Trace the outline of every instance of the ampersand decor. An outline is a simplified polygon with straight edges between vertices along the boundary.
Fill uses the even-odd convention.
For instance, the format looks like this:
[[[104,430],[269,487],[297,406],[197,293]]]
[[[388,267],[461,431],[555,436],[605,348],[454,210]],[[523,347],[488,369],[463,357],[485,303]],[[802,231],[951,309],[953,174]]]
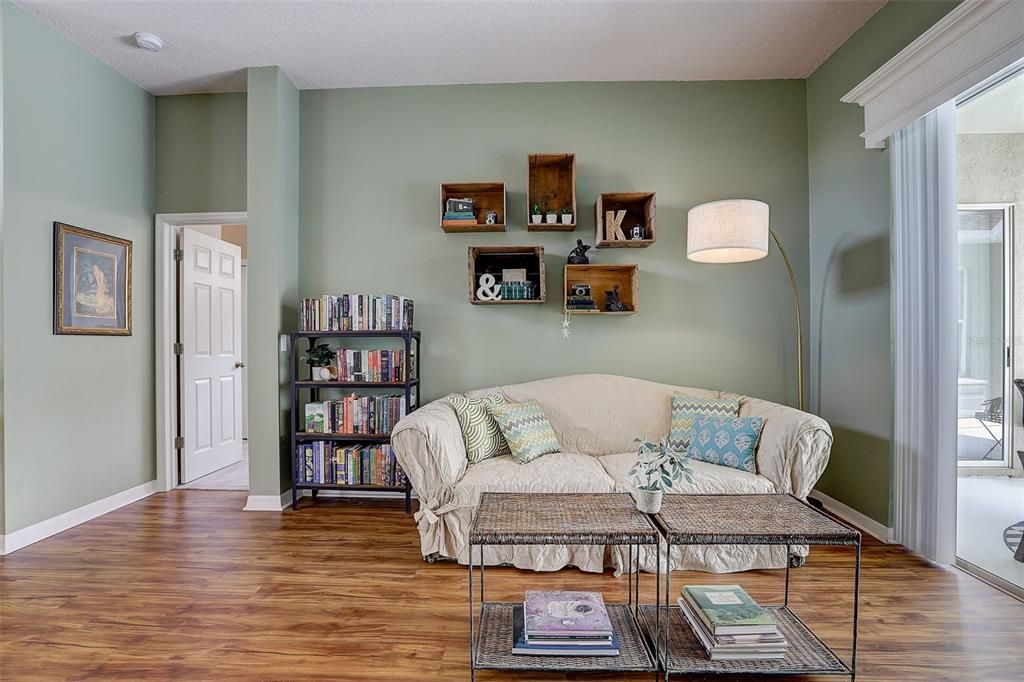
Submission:
[[[501,285],[497,284],[494,275],[488,273],[480,276],[479,281],[479,287],[476,292],[477,299],[481,301],[497,301],[501,300]]]

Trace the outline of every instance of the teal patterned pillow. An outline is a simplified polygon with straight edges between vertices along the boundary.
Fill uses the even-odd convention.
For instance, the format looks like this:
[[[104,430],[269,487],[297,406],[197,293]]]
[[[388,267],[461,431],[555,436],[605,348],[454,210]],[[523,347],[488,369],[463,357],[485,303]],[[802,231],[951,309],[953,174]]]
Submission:
[[[462,430],[466,446],[467,458],[470,464],[478,463],[490,457],[509,454],[508,445],[497,424],[488,411],[488,406],[507,402],[503,395],[495,393],[472,399],[460,394],[449,395],[449,401],[455,411]]]
[[[488,406],[488,410],[498,425],[507,442],[514,460],[520,464],[524,464],[542,455],[561,451],[555,434],[539,403],[533,400],[520,403],[507,402]]]
[[[690,444],[688,435],[692,427],[692,416],[698,415],[738,416],[740,398],[702,398],[676,392],[672,398],[672,406],[671,425],[669,437],[669,446],[672,451],[685,453]]]
[[[714,416],[694,414],[687,454],[690,458],[714,464],[733,468],[756,474],[756,459],[755,454],[765,421],[763,417],[736,417]]]

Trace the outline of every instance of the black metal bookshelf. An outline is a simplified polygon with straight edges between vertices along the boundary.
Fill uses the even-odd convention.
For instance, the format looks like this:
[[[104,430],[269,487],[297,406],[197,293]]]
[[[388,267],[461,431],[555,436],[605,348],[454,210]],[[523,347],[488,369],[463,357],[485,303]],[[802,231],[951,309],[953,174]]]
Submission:
[[[292,508],[297,506],[300,491],[310,490],[315,501],[320,490],[404,492],[405,511],[411,514],[411,487],[407,480],[405,486],[354,485],[331,483],[302,483],[299,475],[303,465],[297,454],[298,444],[309,441],[331,441],[345,443],[390,444],[390,434],[317,433],[304,431],[305,425],[305,403],[321,401],[320,392],[329,389],[355,390],[402,389],[407,414],[417,408],[420,398],[418,389],[414,405],[412,392],[421,383],[420,356],[421,332],[413,330],[375,331],[299,331],[290,333],[291,401],[292,413],[290,435],[292,474]],[[354,382],[313,380],[311,367],[308,379],[298,377],[298,363],[300,352],[307,350],[323,339],[375,339],[400,341],[404,346],[404,375],[407,379],[402,382]],[[415,365],[413,361],[412,345],[415,341]],[[304,349],[298,347],[303,341],[306,345]]]

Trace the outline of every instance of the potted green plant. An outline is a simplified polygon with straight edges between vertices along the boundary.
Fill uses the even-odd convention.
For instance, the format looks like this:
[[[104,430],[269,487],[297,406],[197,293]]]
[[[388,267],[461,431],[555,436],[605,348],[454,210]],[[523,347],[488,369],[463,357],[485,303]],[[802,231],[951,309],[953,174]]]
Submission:
[[[562,224],[572,224],[573,220],[573,216],[572,207],[567,206],[562,209],[561,214],[561,220]]]
[[[306,362],[310,367],[311,379],[315,381],[326,380],[330,380],[336,377],[336,371],[333,366],[335,359],[335,353],[329,345],[325,343],[316,343],[307,351],[304,357]]]
[[[531,222],[534,224],[540,224],[542,221],[542,214],[540,206],[538,203],[533,203],[531,209]]]
[[[629,475],[636,488],[633,495],[638,510],[645,513],[654,514],[660,511],[664,491],[684,478],[687,482],[692,483],[692,469],[687,462],[688,458],[684,455],[670,450],[666,439],[657,444],[641,439],[635,439],[640,445],[637,460],[629,470]]]

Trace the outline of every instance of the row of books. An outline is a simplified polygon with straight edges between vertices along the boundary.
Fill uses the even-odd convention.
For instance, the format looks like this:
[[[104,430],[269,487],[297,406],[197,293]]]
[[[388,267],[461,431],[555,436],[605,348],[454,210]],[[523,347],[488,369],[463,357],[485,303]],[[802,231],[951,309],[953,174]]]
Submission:
[[[407,414],[405,396],[395,395],[358,396],[354,394],[340,399],[305,403],[305,431],[311,433],[324,433],[374,435],[389,434],[394,425]]]
[[[785,658],[788,647],[788,643],[770,614],[760,606],[738,585],[692,585],[684,588],[678,602],[681,612],[712,661],[768,660]]]
[[[301,300],[299,325],[301,331],[401,331],[413,329],[413,300],[405,297],[392,295],[375,296],[366,294],[343,294],[339,296],[325,295],[318,298],[305,298]]]
[[[406,477],[399,464],[390,445],[371,445],[339,446],[323,440],[301,444],[297,449],[298,467],[297,478],[300,483],[349,485],[372,485],[405,487]]]
[[[559,591],[527,591],[522,607],[515,605],[513,612],[513,654],[552,656],[619,656],[620,644],[611,622],[602,594],[597,592]]]
[[[355,350],[339,348],[336,352],[336,366],[338,370],[338,380],[345,382],[404,382],[406,378],[406,354],[404,350]],[[414,353],[410,352],[410,368],[413,368]]]

